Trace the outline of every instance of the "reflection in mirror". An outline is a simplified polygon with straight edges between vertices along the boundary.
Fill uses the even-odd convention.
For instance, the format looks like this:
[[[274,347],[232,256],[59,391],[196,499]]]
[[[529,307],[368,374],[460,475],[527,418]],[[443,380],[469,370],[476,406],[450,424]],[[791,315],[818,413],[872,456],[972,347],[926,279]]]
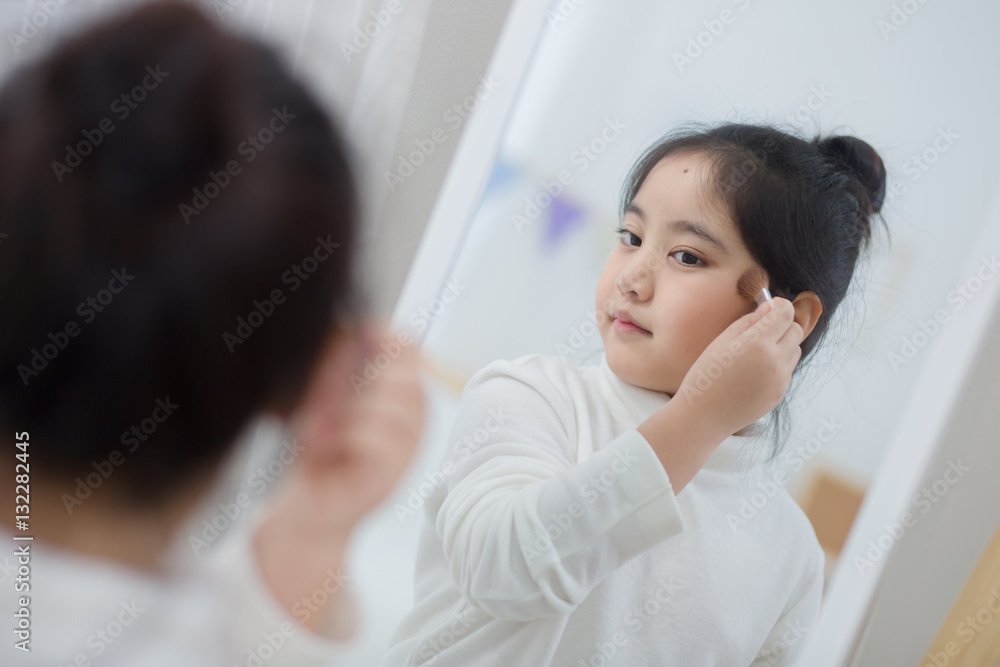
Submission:
[[[485,185],[433,308],[411,316],[428,328],[422,344],[441,396],[436,431],[395,506],[420,527],[414,607],[402,618],[384,664],[471,664],[484,653],[513,664],[786,664],[805,647],[836,573],[842,588],[865,588],[880,576],[887,547],[843,553],[849,532],[917,383],[937,341],[970,325],[963,318],[996,270],[984,230],[993,190],[962,187],[969,172],[987,184],[997,182],[991,111],[998,97],[979,77],[999,54],[984,30],[996,8],[978,8],[973,22],[956,6],[849,2],[824,6],[739,0],[713,8],[642,3],[555,3],[488,176],[465,173],[469,189]],[[919,627],[899,664],[918,664],[962,582],[924,598],[934,609],[908,622]],[[735,288],[739,277],[757,265],[767,270],[776,302],[769,329]],[[924,496],[905,506],[916,523],[939,498]],[[786,387],[767,373],[785,378],[799,358],[803,358],[777,411],[772,409]],[[740,337],[758,328],[771,356]],[[909,476],[893,492],[909,497]]]

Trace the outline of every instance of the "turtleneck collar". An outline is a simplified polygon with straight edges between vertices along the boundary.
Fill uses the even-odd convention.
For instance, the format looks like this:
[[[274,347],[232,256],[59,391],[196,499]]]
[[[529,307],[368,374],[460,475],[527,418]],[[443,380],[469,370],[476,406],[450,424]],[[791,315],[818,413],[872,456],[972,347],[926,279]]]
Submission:
[[[665,393],[640,387],[626,382],[620,378],[611,370],[606,358],[606,354],[602,354],[597,373],[600,380],[601,391],[608,400],[607,406],[615,418],[627,428],[636,428],[670,400],[669,396]],[[754,445],[752,437],[734,435],[725,439],[716,449],[707,461],[703,468],[723,472],[735,473],[755,468],[762,462],[764,455],[759,444]]]

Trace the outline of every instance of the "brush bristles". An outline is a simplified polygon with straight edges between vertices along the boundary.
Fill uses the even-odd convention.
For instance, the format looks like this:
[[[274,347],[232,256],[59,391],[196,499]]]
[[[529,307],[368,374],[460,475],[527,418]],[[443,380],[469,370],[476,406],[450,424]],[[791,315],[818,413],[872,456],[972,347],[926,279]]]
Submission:
[[[738,281],[737,285],[737,289],[741,296],[750,301],[753,301],[759,304],[763,300],[767,300],[770,296],[770,292],[767,291],[765,296],[762,292],[768,289],[769,283],[769,279],[767,274],[762,268],[755,268],[749,270],[742,275]]]

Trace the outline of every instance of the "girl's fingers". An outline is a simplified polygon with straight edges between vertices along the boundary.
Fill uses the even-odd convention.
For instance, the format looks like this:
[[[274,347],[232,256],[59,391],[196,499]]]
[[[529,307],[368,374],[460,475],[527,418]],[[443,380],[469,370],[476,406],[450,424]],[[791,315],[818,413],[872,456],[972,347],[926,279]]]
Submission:
[[[756,326],[760,329],[759,325],[764,318],[769,316],[773,310],[770,304],[766,303],[760,305],[753,311],[739,318],[730,325],[733,336],[744,335],[748,331]],[[774,319],[772,314],[771,319]]]
[[[388,401],[378,405],[360,406],[356,414],[352,415],[349,429],[356,434],[378,433],[380,437],[405,444],[414,438],[422,421],[420,404],[414,396],[406,402],[394,401]]]
[[[804,338],[802,326],[793,320],[789,325],[782,336],[778,339],[777,344],[780,346],[786,347],[799,346]]]
[[[762,316],[753,326],[758,329],[759,335],[762,341],[774,343],[778,341],[788,328],[793,319],[794,311],[790,301],[777,296],[774,300],[774,308]]]
[[[802,349],[800,345],[796,344],[792,349],[788,358],[788,362],[791,366],[791,370],[794,371],[794,369],[797,365],[802,355]]]

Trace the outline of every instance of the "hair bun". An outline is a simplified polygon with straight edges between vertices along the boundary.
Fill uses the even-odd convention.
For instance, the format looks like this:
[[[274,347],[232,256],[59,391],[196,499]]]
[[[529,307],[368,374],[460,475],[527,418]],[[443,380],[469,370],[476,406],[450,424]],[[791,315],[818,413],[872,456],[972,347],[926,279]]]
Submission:
[[[870,202],[870,214],[879,212],[884,201],[886,186],[886,174],[883,162],[877,152],[867,142],[852,136],[833,136],[819,141],[818,148],[822,153],[838,162],[842,167],[846,167],[864,187]]]

